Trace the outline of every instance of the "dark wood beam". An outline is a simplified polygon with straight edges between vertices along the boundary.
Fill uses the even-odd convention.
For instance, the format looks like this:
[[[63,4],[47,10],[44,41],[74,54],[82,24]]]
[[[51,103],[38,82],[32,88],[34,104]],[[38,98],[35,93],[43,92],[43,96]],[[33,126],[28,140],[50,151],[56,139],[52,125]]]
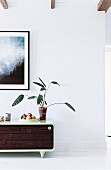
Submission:
[[[51,0],[51,9],[54,9],[55,7],[55,0]]]
[[[4,9],[8,9],[8,4],[6,0],[0,0],[1,3]]]
[[[100,0],[98,4],[98,11],[103,11],[107,12],[108,10],[111,6],[111,0]]]

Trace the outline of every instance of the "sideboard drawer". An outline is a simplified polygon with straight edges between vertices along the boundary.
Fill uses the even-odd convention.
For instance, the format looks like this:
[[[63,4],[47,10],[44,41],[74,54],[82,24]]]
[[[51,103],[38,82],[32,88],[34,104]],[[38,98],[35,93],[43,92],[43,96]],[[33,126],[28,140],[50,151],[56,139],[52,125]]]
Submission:
[[[53,149],[54,147],[54,131],[53,133],[54,128],[53,125],[49,124],[45,125],[0,125],[0,149]]]

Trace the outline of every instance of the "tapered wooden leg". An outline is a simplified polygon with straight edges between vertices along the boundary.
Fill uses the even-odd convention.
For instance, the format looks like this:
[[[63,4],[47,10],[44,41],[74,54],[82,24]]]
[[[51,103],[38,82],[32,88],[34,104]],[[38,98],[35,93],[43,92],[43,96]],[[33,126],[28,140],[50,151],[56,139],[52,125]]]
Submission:
[[[43,158],[45,153],[45,151],[40,151],[41,158]]]

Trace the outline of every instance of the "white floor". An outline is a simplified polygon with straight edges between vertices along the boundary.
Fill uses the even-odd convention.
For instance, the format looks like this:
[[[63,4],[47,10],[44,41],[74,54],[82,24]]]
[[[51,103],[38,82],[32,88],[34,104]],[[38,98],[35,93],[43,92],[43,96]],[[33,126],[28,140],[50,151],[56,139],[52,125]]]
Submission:
[[[62,153],[55,156],[51,154],[47,154],[46,153],[45,158],[41,159],[39,153],[0,153],[0,170],[46,170],[68,170],[72,169],[73,170],[111,170],[111,141],[110,144],[108,142],[108,149],[106,150],[91,151],[77,152],[70,153],[67,157],[67,155],[66,153]]]

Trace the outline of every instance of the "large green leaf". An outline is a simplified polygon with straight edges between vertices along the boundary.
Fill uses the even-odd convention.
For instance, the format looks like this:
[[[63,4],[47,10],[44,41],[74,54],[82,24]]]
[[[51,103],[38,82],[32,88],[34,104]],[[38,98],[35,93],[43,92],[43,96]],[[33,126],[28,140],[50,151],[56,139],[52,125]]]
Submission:
[[[44,85],[40,83],[36,82],[32,82],[35,84],[39,86],[44,88]]]
[[[34,99],[38,97],[36,96],[32,96],[28,97],[28,99]]]
[[[66,102],[65,103],[69,108],[75,112],[75,110],[73,106]]]
[[[42,91],[46,90],[47,89],[43,87],[39,90]]]
[[[58,82],[54,81],[50,82],[53,84],[56,84],[60,86]]]
[[[21,96],[20,94],[14,102],[13,102],[12,106],[14,106],[18,104],[24,99],[24,95],[22,93]]]
[[[46,86],[45,84],[40,77],[38,77],[41,82],[44,86],[45,88]]]
[[[37,103],[38,105],[42,103],[43,99],[43,97],[40,93],[37,99]]]

